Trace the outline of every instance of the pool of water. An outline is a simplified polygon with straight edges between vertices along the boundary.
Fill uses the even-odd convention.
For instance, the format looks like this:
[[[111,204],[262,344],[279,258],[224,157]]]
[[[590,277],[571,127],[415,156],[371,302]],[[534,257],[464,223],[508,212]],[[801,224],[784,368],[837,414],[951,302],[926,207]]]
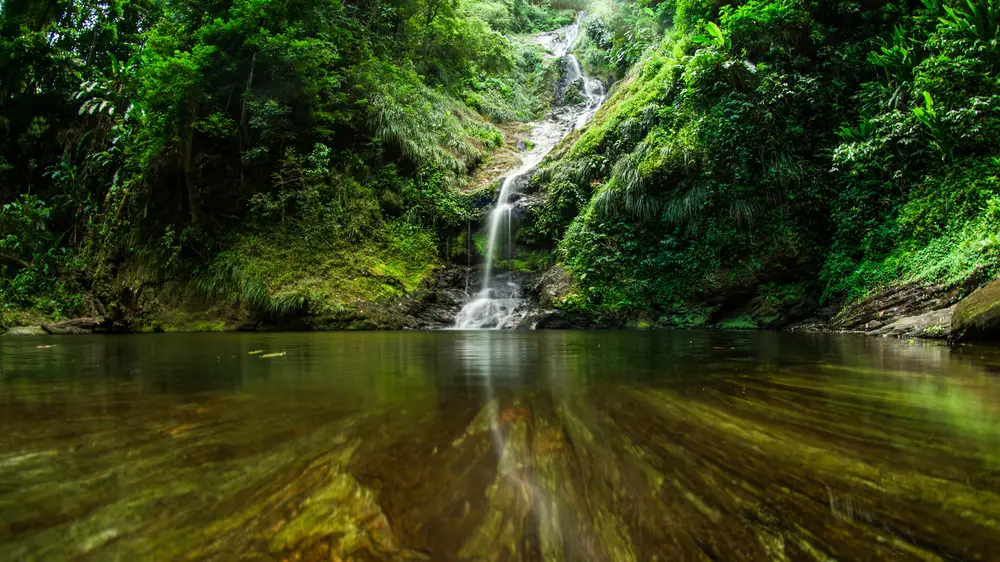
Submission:
[[[800,560],[996,560],[1000,541],[1000,349],[836,335],[724,332],[386,332],[382,333],[188,334],[0,339],[0,560],[358,560],[509,561]]]

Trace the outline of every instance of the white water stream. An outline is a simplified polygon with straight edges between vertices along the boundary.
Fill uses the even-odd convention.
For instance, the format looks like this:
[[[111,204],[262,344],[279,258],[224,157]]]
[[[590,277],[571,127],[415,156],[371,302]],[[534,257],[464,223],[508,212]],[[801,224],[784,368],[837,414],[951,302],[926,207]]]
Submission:
[[[495,207],[491,210],[487,222],[487,242],[481,289],[461,310],[456,318],[455,329],[491,329],[514,327],[523,309],[519,285],[508,276],[497,276],[494,271],[494,263],[502,249],[506,249],[508,259],[512,253],[512,212],[514,208],[511,198],[521,178],[530,174],[552,148],[569,133],[587,123],[597,111],[606,96],[602,82],[583,75],[579,60],[570,52],[579,34],[583,13],[580,12],[574,24],[539,37],[539,43],[551,47],[554,56],[566,60],[567,72],[561,83],[565,87],[583,79],[582,102],[572,105],[565,105],[551,111],[544,121],[535,123],[529,140],[534,144],[522,156],[522,165],[507,174],[502,183]]]

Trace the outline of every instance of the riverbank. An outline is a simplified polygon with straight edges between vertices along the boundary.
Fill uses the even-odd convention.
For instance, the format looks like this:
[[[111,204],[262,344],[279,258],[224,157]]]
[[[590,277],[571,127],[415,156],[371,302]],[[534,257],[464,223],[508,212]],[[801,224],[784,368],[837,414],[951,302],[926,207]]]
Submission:
[[[520,274],[519,282],[526,288],[524,309],[517,330],[602,329],[670,329],[757,330],[803,332],[859,333],[877,337],[991,341],[1000,337],[1000,279],[981,284],[973,278],[958,286],[923,286],[910,282],[853,303],[820,307],[811,298],[783,308],[756,297],[722,314],[664,314],[651,311],[603,316],[589,316],[565,307],[564,298],[572,291],[573,281],[558,265],[541,272]],[[162,305],[157,309],[125,321],[105,316],[89,316],[53,322],[27,313],[22,322],[7,329],[8,336],[68,335],[102,333],[305,331],[374,330],[435,330],[451,328],[458,312],[476,293],[480,272],[476,267],[454,266],[430,276],[419,288],[402,297],[375,302],[360,301],[333,314],[279,318],[243,306],[226,305],[195,297],[183,304]],[[770,325],[759,321],[770,317]]]
[[[696,312],[665,314],[654,311],[615,314],[602,317],[587,315],[566,306],[565,299],[573,290],[573,280],[562,267],[554,266],[544,272],[526,276],[532,304],[518,327],[522,329],[671,329],[762,330],[804,332],[858,333],[881,337],[936,339],[952,341],[970,340],[987,341],[1000,339],[1000,279],[985,281],[972,276],[959,284],[943,285],[901,284],[851,303],[837,303],[820,306],[817,298],[801,294],[798,300],[771,298],[755,295],[741,302],[737,299],[727,304],[730,308],[722,310],[722,304],[701,303],[692,307]]]

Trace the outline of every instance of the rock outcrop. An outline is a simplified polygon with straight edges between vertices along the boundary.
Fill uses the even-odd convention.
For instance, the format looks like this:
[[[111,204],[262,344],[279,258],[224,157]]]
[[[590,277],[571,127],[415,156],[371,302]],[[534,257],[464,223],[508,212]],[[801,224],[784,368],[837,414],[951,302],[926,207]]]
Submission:
[[[111,320],[101,316],[84,317],[35,326],[21,326],[10,328],[5,334],[9,336],[34,336],[57,335],[82,335],[96,333],[105,333],[111,331]]]
[[[532,292],[537,294],[539,307],[548,308],[557,304],[559,300],[566,296],[572,290],[572,278],[568,271],[562,266],[557,264],[552,266],[542,274],[534,287],[532,287]]]
[[[16,326],[18,327],[13,327],[8,330],[5,335],[10,336],[44,336],[49,334],[39,326]]]
[[[960,302],[955,308],[951,321],[951,328],[952,338],[956,340],[967,339],[1000,339],[1000,279],[996,279],[975,291]]]
[[[932,312],[949,309],[969,290],[962,285],[946,286],[936,286],[917,283],[907,283],[890,289],[857,302],[844,306],[831,322],[829,328],[835,331],[877,332],[899,321],[916,318]]]
[[[40,326],[47,333],[53,335],[81,335],[95,333],[101,333],[110,331],[111,323],[109,319],[97,316],[99,317],[83,317]]]
[[[871,335],[904,338],[918,338],[945,339],[951,332],[952,315],[956,307],[952,306],[947,308],[935,310],[912,316],[907,316],[875,330],[870,332]]]

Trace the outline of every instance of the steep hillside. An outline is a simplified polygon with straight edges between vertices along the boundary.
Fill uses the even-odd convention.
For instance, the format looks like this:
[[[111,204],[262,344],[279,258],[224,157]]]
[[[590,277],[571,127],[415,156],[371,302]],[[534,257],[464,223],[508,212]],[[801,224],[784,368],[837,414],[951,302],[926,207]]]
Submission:
[[[828,316],[904,287],[920,287],[913,299],[945,307],[999,270],[1000,192],[996,138],[1000,124],[997,35],[1000,10],[990,2],[827,2],[763,1],[716,3],[679,0],[644,9],[625,3],[590,19],[586,61],[621,79],[592,125],[536,176],[536,187],[547,198],[521,236],[525,244],[556,248],[559,261],[573,277],[572,289],[556,301],[562,309],[611,322],[654,323],[673,326],[781,327],[818,313]],[[637,58],[635,37],[645,37],[649,47]]]
[[[579,7],[573,3],[421,0],[343,2],[326,0],[189,2],[147,0],[48,2],[11,0],[2,4],[0,32],[0,303],[4,325],[33,317],[53,319],[83,315],[107,315],[122,329],[221,326],[249,315],[297,322],[302,316],[347,314],[361,302],[377,302],[413,291],[449,254],[482,199],[467,188],[472,173],[491,164],[501,146],[517,143],[517,125],[546,111],[557,71],[539,47],[523,35],[573,22]],[[187,311],[211,311],[185,320]]]

